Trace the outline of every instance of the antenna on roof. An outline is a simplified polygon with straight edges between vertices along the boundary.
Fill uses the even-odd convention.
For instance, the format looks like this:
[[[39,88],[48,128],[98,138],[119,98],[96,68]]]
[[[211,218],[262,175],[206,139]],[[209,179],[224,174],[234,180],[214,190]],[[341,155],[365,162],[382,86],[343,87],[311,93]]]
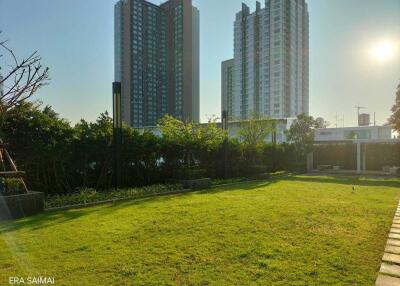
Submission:
[[[359,117],[360,113],[360,110],[365,109],[367,108],[365,107],[360,106],[356,106],[353,108],[357,109],[358,115]]]

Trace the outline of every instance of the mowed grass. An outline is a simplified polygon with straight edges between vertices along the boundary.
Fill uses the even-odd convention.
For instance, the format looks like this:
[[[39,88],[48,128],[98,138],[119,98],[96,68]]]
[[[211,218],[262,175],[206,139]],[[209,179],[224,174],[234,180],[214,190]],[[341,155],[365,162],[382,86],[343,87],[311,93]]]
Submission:
[[[55,276],[56,285],[320,285],[374,285],[387,236],[399,198],[400,180],[363,179],[296,176],[272,181],[244,183],[188,194],[154,198],[140,201],[76,210],[49,213],[17,221],[0,224],[0,285],[8,285],[8,276]]]

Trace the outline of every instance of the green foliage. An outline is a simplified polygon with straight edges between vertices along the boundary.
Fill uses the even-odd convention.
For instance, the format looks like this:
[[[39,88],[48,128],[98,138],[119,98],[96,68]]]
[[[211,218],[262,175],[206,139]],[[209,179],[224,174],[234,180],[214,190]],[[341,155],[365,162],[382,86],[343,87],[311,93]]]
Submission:
[[[264,172],[263,169],[267,169],[262,164],[259,159],[262,154],[262,150],[266,144],[265,142],[267,138],[271,133],[276,131],[276,121],[269,119],[260,118],[255,115],[251,119],[240,122],[240,128],[238,134],[239,139],[243,144],[243,151],[250,164],[249,168],[247,169],[249,174],[258,174]]]
[[[105,192],[99,192],[94,189],[83,189],[73,193],[65,195],[60,195],[50,196],[46,198],[45,205],[46,208],[51,208],[93,203],[107,201],[111,200],[130,199],[135,199],[142,198],[147,196],[161,194],[165,194],[173,192],[182,191],[181,186],[177,185],[152,185],[139,188],[135,188],[120,190],[109,190]]]
[[[175,118],[169,115],[167,115],[159,121],[158,127],[160,130],[162,135],[162,139],[176,150],[179,157],[177,164],[178,167],[187,167],[189,168],[198,164],[198,155],[203,150],[211,151],[216,149],[223,141],[227,135],[225,131],[217,127],[216,122],[210,122],[206,125],[191,123],[186,123]]]
[[[12,178],[0,178],[0,195],[7,196],[22,194],[26,191],[25,190],[21,180],[20,179]]]
[[[400,83],[397,89],[395,103],[395,104],[392,109],[393,114],[389,120],[390,123],[394,125],[395,130],[400,133]]]
[[[209,191],[155,198],[67,211],[45,213],[34,217],[0,224],[0,281],[8,281],[9,276],[41,276],[45,268],[47,276],[55,276],[57,285],[71,285],[74,280],[80,285],[315,285],[323,286],[330,285],[350,286],[373,285],[381,262],[382,253],[397,205],[400,182],[396,180],[296,176],[278,180],[246,183],[214,188]]]
[[[242,121],[240,125],[240,129],[238,135],[241,141],[246,145],[253,148],[256,148],[264,145],[266,139],[272,132],[276,131],[276,124],[274,120],[268,119],[258,119],[253,117],[253,118],[248,120]]]
[[[297,163],[305,164],[305,159],[307,154],[313,150],[314,134],[314,128],[317,128],[319,125],[317,121],[311,116],[304,114],[300,114],[297,118],[292,124],[290,128],[287,132],[287,137],[289,142],[293,143],[296,149],[296,155],[295,159]]]
[[[173,178],[177,179],[190,180],[200,179],[205,177],[208,170],[196,168],[180,168],[175,170],[174,171]]]
[[[67,121],[59,118],[57,114],[49,107],[45,107],[42,111],[39,104],[29,103],[23,103],[10,110],[3,126],[3,130],[5,135],[5,141],[9,143],[11,154],[20,170],[28,170],[27,177],[29,184],[37,190],[47,190],[51,191],[51,187],[55,190],[68,188],[67,174],[71,160],[72,148],[74,141],[74,130]]]
[[[220,129],[214,121],[204,124],[184,123],[170,116],[167,116],[160,121],[161,138],[148,131],[140,132],[127,126],[123,126],[122,163],[122,187],[127,188],[163,183],[177,175],[181,176],[184,171],[188,178],[196,178],[201,175],[213,178],[251,176],[257,166],[261,166],[269,172],[280,170],[289,170],[293,168],[290,157],[293,157],[292,147],[288,145],[270,145],[260,141],[261,135],[252,136],[258,132],[265,134],[269,134],[273,122],[265,121],[259,126],[251,121],[243,124],[252,126],[258,131],[246,137],[246,143],[232,138],[227,138],[227,132]],[[113,132],[112,119],[106,111],[94,123],[82,120],[73,126],[61,117],[50,107],[42,107],[37,103],[23,103],[10,110],[2,130],[9,145],[9,150],[19,169],[27,172],[26,182],[29,189],[44,192],[49,195],[72,193],[78,188],[92,188],[100,191],[110,189],[113,179]],[[224,162],[225,156],[227,158],[226,171]],[[184,170],[179,174],[180,169]]]

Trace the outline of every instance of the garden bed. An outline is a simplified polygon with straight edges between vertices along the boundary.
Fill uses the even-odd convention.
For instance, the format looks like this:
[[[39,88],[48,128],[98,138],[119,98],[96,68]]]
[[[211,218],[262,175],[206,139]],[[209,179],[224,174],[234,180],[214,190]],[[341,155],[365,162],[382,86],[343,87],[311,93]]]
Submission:
[[[46,198],[45,207],[46,209],[69,208],[77,208],[117,201],[138,199],[146,197],[173,193],[182,192],[183,188],[179,185],[154,185],[138,188],[112,190],[100,192],[93,189],[86,189],[70,194],[63,195],[49,196]]]
[[[26,194],[20,194],[4,196],[0,196],[0,220],[7,220],[20,218],[37,214],[43,211],[44,207],[44,194],[39,192],[29,192]]]

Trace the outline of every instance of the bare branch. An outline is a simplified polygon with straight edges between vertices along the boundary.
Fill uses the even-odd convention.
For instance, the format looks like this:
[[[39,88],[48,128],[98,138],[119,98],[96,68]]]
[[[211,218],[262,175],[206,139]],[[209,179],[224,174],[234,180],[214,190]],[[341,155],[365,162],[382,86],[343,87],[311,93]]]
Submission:
[[[9,66],[9,70],[5,74],[3,78],[0,78],[0,85],[4,90],[2,95],[0,95],[0,119],[5,117],[5,113],[16,105],[28,99],[34,95],[37,90],[49,83],[49,68],[44,68],[41,63],[42,58],[39,56],[37,51],[32,52],[26,59],[19,60],[11,48],[7,46],[8,40],[0,41],[0,58],[4,56],[1,52],[2,51],[8,54],[13,63]]]

